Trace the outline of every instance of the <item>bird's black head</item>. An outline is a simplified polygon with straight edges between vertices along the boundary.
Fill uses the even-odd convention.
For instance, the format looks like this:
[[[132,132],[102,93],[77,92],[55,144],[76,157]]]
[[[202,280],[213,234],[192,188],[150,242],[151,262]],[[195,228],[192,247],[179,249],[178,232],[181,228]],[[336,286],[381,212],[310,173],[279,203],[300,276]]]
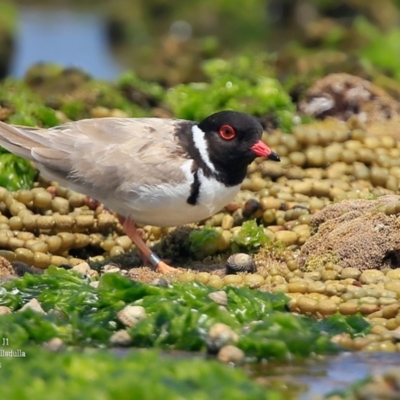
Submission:
[[[221,111],[208,117],[198,124],[198,128],[203,132],[207,147],[207,151],[209,158],[215,169],[225,183],[229,185],[235,185],[241,183],[246,175],[247,167],[256,157],[265,157],[274,161],[280,161],[279,156],[275,153],[265,144],[261,140],[263,129],[258,120],[251,116],[244,113],[229,111]],[[197,146],[196,139],[196,132],[194,132],[194,141]],[[197,132],[199,136],[202,132]]]

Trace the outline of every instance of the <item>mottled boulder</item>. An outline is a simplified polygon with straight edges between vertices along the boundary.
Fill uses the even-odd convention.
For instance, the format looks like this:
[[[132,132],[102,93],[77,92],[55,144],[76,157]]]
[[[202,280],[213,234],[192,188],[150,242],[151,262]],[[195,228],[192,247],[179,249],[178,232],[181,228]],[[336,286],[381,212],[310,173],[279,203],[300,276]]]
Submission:
[[[354,267],[361,270],[370,269],[380,269],[384,267],[396,268],[400,266],[400,196],[395,195],[381,196],[376,200],[346,200],[329,206],[314,215],[311,222],[317,232],[303,245],[299,259],[301,269],[312,269],[331,261],[343,267]]]
[[[299,103],[299,108],[300,112],[321,119],[328,117],[334,117],[346,121],[350,118],[355,116],[359,121],[368,125],[374,122],[384,122],[400,115],[400,104],[383,89],[371,82],[359,77],[344,73],[330,74],[316,81],[313,86],[307,90],[305,99]]]

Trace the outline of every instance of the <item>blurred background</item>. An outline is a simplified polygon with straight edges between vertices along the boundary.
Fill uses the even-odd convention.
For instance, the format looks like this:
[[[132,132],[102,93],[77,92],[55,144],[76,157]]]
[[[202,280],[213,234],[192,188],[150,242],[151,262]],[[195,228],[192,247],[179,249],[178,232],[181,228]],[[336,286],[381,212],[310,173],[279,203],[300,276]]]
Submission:
[[[394,32],[392,53],[377,55],[378,63],[381,58],[393,57],[393,63],[397,63],[400,53],[400,17],[398,0],[365,1],[361,0],[248,0],[241,2],[226,0],[121,0],[106,1],[96,0],[10,1],[0,0],[0,79],[8,76],[23,77],[29,67],[37,62],[52,62],[67,67],[80,67],[93,77],[113,80],[127,69],[134,69],[140,77],[168,84],[202,79],[201,61],[216,57],[227,58],[238,54],[249,55],[265,51],[273,58],[276,53],[290,65],[290,60],[307,51],[333,49],[344,54],[363,51],[368,52],[375,45],[374,55],[380,45],[378,40],[386,32]]]

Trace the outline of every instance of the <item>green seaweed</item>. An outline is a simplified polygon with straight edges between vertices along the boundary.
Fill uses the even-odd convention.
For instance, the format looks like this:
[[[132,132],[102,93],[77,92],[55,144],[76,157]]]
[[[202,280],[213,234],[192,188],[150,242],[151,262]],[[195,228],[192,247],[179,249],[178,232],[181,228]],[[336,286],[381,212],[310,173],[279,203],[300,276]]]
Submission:
[[[322,329],[324,326],[331,325],[336,332],[337,326],[335,322],[330,316],[327,321],[323,321],[302,317],[297,317],[288,313],[273,313],[265,317],[261,320],[250,324],[247,328],[247,334],[240,338],[239,345],[244,351],[247,356],[256,358],[257,360],[268,359],[287,360],[306,357],[312,354],[323,354],[336,353],[339,349],[330,339],[332,335],[331,331]],[[343,329],[342,332],[353,333],[354,331],[350,329]],[[358,320],[362,317],[356,317]]]
[[[47,127],[57,125],[59,122],[54,110],[43,105],[40,98],[27,88],[22,82],[11,79],[6,79],[0,86],[0,104],[14,111],[7,121],[12,124],[30,126],[35,126],[39,125]],[[25,160],[10,153],[4,149],[0,148],[0,186],[4,187],[12,191],[31,188],[36,177],[37,173],[30,161]]]
[[[231,242],[230,251],[233,253],[241,251],[254,252],[261,246],[265,244],[271,244],[270,240],[267,235],[266,235],[262,226],[258,226],[255,220],[250,220],[243,223],[241,229],[232,237]],[[222,234],[213,227],[205,226],[204,228],[191,231],[189,235],[189,241],[190,251],[194,254],[197,259],[204,259],[205,257],[213,255],[218,252],[217,240],[220,236]]]
[[[300,317],[285,311],[289,299],[283,294],[272,294],[244,288],[225,287],[228,303],[225,311],[207,296],[216,289],[199,283],[185,284],[176,283],[171,287],[158,287],[135,282],[116,274],[104,274],[100,279],[98,288],[93,288],[88,280],[71,271],[51,267],[41,275],[26,275],[22,278],[3,283],[0,287],[0,305],[6,305],[17,311],[32,298],[36,298],[47,314],[40,314],[30,310],[4,315],[0,318],[0,335],[12,336],[15,346],[43,343],[54,337],[60,337],[67,345],[101,347],[108,346],[111,335],[123,326],[117,317],[118,311],[130,304],[140,305],[145,308],[147,317],[128,329],[134,347],[153,347],[172,350],[203,351],[207,350],[207,333],[210,327],[217,322],[225,323],[240,335],[238,346],[244,350],[246,355],[254,359],[286,359],[292,357],[305,357],[315,353],[321,354],[338,351],[339,347],[331,342],[330,338],[339,332],[347,332],[352,336],[361,335],[368,331],[368,325],[359,317],[332,317],[322,321],[307,317]]]
[[[73,120],[77,120],[85,118],[87,116],[88,112],[86,105],[82,101],[76,100],[72,100],[70,101],[66,101],[62,104],[60,108],[63,113],[70,119]]]
[[[0,366],[0,398],[10,400],[21,400],[32,399],[51,400],[55,398],[62,400],[86,399],[119,400],[138,399],[145,400],[162,399],[167,400],[192,399],[207,400],[215,399],[284,400],[283,395],[274,390],[264,388],[250,380],[243,370],[229,368],[216,362],[197,358],[177,358],[153,350],[144,352],[134,351],[118,354],[103,350],[91,351],[69,351],[56,354],[33,347],[23,347],[26,358],[2,358]]]
[[[0,147],[0,186],[5,187],[7,190],[14,191],[22,189],[27,189],[31,188],[37,175],[36,169],[32,166],[31,162],[9,153],[4,149]]]
[[[145,81],[147,80],[140,79],[134,71],[127,71],[120,76],[117,81],[117,88],[124,93],[126,97],[133,94],[132,91],[141,92],[135,94],[140,95],[148,96],[154,101],[163,101],[165,94],[165,90],[162,86],[155,82]]]
[[[10,78],[6,78],[0,85],[0,104],[6,104],[8,108],[12,109],[12,114],[7,121],[12,124],[28,126],[36,126],[51,127],[59,124],[59,121],[54,110],[52,108],[44,106],[42,99],[27,86],[21,81]]]
[[[343,333],[348,333],[355,337],[369,332],[370,326],[366,320],[357,316],[349,316],[345,317],[338,313],[333,315],[328,318],[324,319],[320,321],[321,330],[328,332],[333,335]]]
[[[240,57],[228,61],[216,59],[205,63],[203,69],[210,82],[182,84],[176,86],[168,91],[166,95],[166,103],[170,106],[177,117],[192,120],[200,120],[217,111],[228,109],[245,112],[257,116],[275,115],[279,126],[284,130],[290,130],[295,113],[295,107],[292,103],[288,94],[282,87],[278,80],[270,77],[270,72],[265,63],[265,57],[254,58],[246,57]]]
[[[262,225],[258,226],[255,220],[248,220],[243,223],[241,228],[238,232],[233,235],[232,240],[232,252],[243,251],[249,251],[251,252],[257,250],[261,246],[265,244],[272,244],[269,238],[266,234]]]

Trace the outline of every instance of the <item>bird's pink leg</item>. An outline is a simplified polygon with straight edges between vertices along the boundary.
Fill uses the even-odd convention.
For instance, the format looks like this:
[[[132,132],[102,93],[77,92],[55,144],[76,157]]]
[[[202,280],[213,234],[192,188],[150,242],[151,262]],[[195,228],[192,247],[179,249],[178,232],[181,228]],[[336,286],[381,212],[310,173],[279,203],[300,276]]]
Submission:
[[[172,273],[176,273],[177,269],[172,267],[168,265],[164,262],[153,252],[150,249],[145,243],[137,231],[134,221],[129,217],[126,218],[118,214],[118,219],[123,227],[124,231],[136,246],[144,259],[146,261],[154,267],[156,271],[165,274]]]

